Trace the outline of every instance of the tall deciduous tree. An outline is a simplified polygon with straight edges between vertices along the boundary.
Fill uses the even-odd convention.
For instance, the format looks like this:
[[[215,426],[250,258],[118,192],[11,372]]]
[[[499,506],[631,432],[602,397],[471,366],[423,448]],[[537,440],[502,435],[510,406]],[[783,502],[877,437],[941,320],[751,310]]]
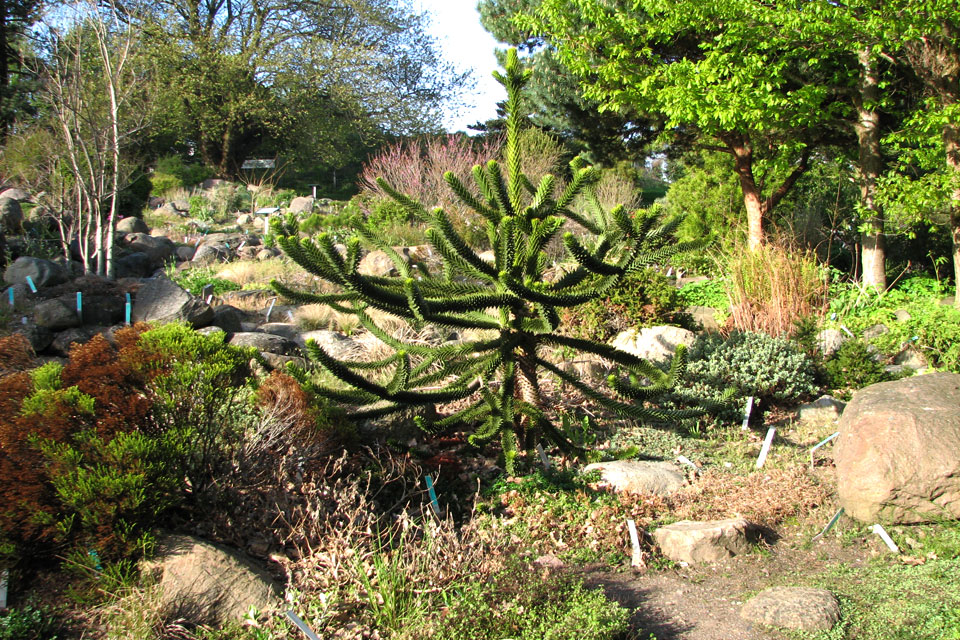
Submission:
[[[808,167],[812,147],[835,135],[834,119],[844,107],[830,90],[829,79],[813,75],[805,51],[781,49],[768,31],[777,6],[752,0],[719,0],[707,3],[696,0],[543,0],[538,10],[520,18],[520,24],[549,35],[561,58],[586,84],[585,96],[611,108],[631,107],[639,112],[664,117],[667,127],[697,135],[705,146],[731,154],[742,192],[748,221],[748,243],[751,249],[763,243],[767,218]]]
[[[183,141],[193,144],[204,160],[225,175],[234,174],[247,152],[264,144],[287,145],[320,134],[315,123],[331,122],[328,131],[338,136],[342,121],[372,131],[385,130],[400,134],[436,128],[437,109],[452,97],[465,78],[443,62],[439,50],[426,31],[426,18],[396,0],[131,0],[126,5],[134,23],[143,29],[165,71],[170,92],[166,104],[181,117]],[[338,142],[320,139],[321,150],[335,151]],[[303,114],[307,113],[314,126],[304,127]]]

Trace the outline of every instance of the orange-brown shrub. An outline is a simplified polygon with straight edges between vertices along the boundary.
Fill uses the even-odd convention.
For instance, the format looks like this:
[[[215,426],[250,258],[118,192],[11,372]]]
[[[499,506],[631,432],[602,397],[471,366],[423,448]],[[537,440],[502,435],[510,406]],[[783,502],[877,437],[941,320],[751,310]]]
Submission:
[[[36,360],[33,349],[29,341],[22,334],[13,334],[9,336],[0,337],[0,375],[6,372],[22,370],[35,366]]]

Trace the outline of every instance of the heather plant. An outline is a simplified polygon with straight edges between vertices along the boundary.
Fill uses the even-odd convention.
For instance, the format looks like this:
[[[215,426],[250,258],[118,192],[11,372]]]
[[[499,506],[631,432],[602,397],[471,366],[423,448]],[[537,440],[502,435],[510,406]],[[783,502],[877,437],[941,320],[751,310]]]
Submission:
[[[278,243],[292,259],[311,273],[338,286],[338,293],[320,295],[295,291],[274,281],[277,292],[303,303],[324,303],[343,313],[355,315],[364,327],[395,352],[376,362],[340,361],[312,341],[307,346],[310,357],[343,386],[322,385],[294,367],[297,377],[314,392],[355,408],[356,419],[380,417],[414,408],[463,401],[456,411],[430,424],[420,418],[422,428],[438,429],[465,424],[481,424],[469,439],[476,445],[499,437],[508,471],[513,471],[518,446],[530,450],[543,437],[569,451],[577,450],[548,416],[540,390],[540,375],[551,373],[619,416],[661,423],[703,411],[698,408],[682,411],[664,411],[638,403],[671,386],[683,369],[684,353],[681,348],[668,374],[643,359],[591,340],[561,335],[559,310],[575,307],[608,294],[630,274],[678,252],[702,245],[673,243],[671,233],[680,220],[662,223],[653,212],[596,207],[586,216],[570,210],[573,199],[596,182],[600,173],[578,159],[571,163],[572,179],[563,189],[556,189],[556,179],[548,173],[535,183],[520,170],[521,91],[528,78],[514,50],[508,56],[505,75],[496,74],[507,90],[506,176],[496,159],[472,168],[473,188],[449,171],[443,177],[459,202],[480,217],[494,254],[491,262],[483,260],[457,232],[444,208],[428,209],[381,178],[377,185],[426,227],[428,241],[444,263],[438,270],[413,270],[401,256],[366,226],[360,224],[342,256],[326,233],[311,241],[273,221]],[[631,378],[611,377],[605,390],[597,390],[546,359],[540,349],[564,347],[601,356],[623,367]],[[430,324],[462,330],[487,330],[489,337],[470,339],[454,345],[431,346],[397,339],[377,325],[370,313],[372,308],[408,321],[414,329]],[[544,249],[566,223],[583,227],[584,241],[567,231],[562,241],[576,268],[554,281],[544,277],[549,262]],[[365,276],[358,273],[362,238],[385,252],[401,275],[394,277]]]

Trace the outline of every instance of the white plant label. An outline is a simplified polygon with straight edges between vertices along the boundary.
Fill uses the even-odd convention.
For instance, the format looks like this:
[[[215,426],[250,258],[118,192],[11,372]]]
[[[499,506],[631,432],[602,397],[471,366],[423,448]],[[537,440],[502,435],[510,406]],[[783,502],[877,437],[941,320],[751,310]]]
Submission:
[[[875,524],[872,528],[872,532],[879,536],[887,546],[891,552],[899,554],[900,552],[899,548],[880,524]]]
[[[318,636],[312,631],[308,625],[291,610],[286,612],[286,616],[311,640],[319,640]]]
[[[813,468],[815,463],[814,456],[815,451],[833,440],[839,436],[841,432],[836,432],[831,435],[811,448],[810,452],[810,456],[811,468]]]
[[[632,547],[631,565],[635,567],[639,567],[643,566],[642,560],[642,556],[637,528],[634,520],[631,519],[627,519],[627,524]]]
[[[775,435],[776,429],[775,427],[770,427],[765,438],[756,464],[756,468],[759,469],[763,467],[772,444],[773,439]]]
[[[750,395],[747,399],[742,426],[742,430],[747,430],[749,421],[752,411],[754,403],[754,397]]]
[[[821,538],[835,526],[841,516],[844,512],[844,508],[841,507],[831,519],[822,531],[812,539],[812,542],[815,542]]]
[[[536,449],[541,461],[542,465],[545,470],[550,470],[550,462],[541,444],[537,442]]]
[[[844,331],[850,338],[854,338],[855,337],[853,333],[847,328],[843,325],[840,325],[840,329]]]
[[[269,322],[271,314],[277,300],[277,298],[273,298],[269,307],[266,313],[266,314],[265,318],[266,322]]]
[[[699,468],[689,459],[682,455],[677,456],[677,461],[692,468],[693,468],[694,472],[699,472]]]

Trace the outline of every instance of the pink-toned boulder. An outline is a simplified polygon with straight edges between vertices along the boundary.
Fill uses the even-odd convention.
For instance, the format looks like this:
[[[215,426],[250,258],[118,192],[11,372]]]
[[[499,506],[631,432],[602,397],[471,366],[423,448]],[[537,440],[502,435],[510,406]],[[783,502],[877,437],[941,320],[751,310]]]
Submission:
[[[835,450],[839,500],[848,515],[866,523],[902,524],[960,517],[960,375],[952,373],[934,373],[870,386],[856,393],[840,419],[840,431]]]

